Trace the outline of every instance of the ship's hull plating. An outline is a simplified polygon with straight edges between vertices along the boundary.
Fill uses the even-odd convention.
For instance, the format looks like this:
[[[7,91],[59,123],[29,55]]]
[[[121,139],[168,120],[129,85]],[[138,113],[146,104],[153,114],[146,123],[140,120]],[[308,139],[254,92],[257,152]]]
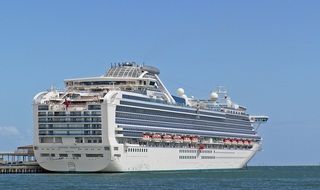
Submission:
[[[234,150],[230,149],[208,149],[202,150],[194,149],[172,148],[133,146],[132,145],[131,150],[137,150],[137,152],[128,152],[130,147],[125,148],[128,150],[121,153],[121,147],[119,151],[106,151],[101,148],[99,153],[103,154],[103,157],[90,159],[88,158],[74,158],[52,159],[48,158],[44,159],[42,158],[38,161],[41,166],[47,170],[58,172],[121,172],[144,171],[161,171],[184,170],[200,170],[223,169],[239,169],[245,167],[247,163],[255,154],[259,148],[260,144],[255,144],[252,149],[241,150],[241,149]],[[63,148],[59,148],[59,150],[67,149],[71,152],[77,149],[76,154],[86,154],[91,148],[67,147]],[[115,157],[118,153],[122,157]],[[95,150],[96,154],[98,149]]]

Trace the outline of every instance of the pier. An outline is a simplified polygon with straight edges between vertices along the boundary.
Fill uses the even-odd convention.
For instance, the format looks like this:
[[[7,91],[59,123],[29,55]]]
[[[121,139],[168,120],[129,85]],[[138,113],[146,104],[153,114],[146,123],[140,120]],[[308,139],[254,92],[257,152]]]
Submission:
[[[33,146],[31,145],[27,145],[29,146],[24,146],[18,147],[16,151],[12,152],[0,152],[0,174],[21,173],[40,173],[47,172],[47,171],[40,167],[36,160],[34,156]]]
[[[46,172],[45,170],[38,165],[39,166],[31,166],[15,165],[10,165],[6,166],[0,166],[0,174],[4,174],[21,173],[42,173]]]

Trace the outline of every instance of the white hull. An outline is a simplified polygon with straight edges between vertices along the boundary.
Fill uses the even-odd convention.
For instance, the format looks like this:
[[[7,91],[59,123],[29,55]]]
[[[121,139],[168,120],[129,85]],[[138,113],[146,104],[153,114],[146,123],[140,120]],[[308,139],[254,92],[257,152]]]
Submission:
[[[44,168],[49,171],[68,172],[120,172],[143,171],[159,171],[182,170],[199,170],[222,169],[239,169],[245,167],[247,163],[255,154],[259,148],[258,143],[251,149],[236,150],[228,149],[207,149],[202,151],[195,149],[172,148],[128,146],[127,149],[132,148],[139,150],[143,149],[148,151],[146,152],[127,152],[120,148],[119,151],[105,151],[103,147],[97,148],[81,148],[75,147],[55,148],[58,150],[71,153],[74,152],[78,154],[85,154],[89,152],[100,153],[105,154],[100,158],[66,158],[60,159],[42,158],[37,162]],[[192,151],[192,153],[182,153],[178,151],[185,150]],[[121,154],[121,157],[114,157],[113,154]],[[179,159],[184,156],[193,159]],[[50,150],[56,149],[51,147]],[[208,159],[203,159],[204,156]]]

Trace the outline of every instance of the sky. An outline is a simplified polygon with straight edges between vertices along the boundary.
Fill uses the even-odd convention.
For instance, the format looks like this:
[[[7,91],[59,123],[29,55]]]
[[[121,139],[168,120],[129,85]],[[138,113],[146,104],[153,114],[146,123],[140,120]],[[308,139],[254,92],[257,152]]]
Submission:
[[[93,1],[71,0],[44,1],[38,0],[0,1],[0,79],[1,83],[0,96],[0,151],[10,151],[21,145],[31,144],[33,140],[32,99],[39,92],[54,86],[59,89],[64,89],[63,80],[69,78],[103,75],[110,64],[115,62],[132,61],[158,67],[161,72],[160,77],[173,95],[180,86],[185,89],[187,95],[202,98],[208,98],[211,91],[221,85],[227,88],[233,101],[248,108],[248,113],[255,115],[269,115],[270,121],[259,129],[259,133],[263,138],[263,149],[250,161],[250,165],[320,165],[319,139],[320,131],[320,87],[320,23],[320,1],[271,0],[267,1],[224,1],[212,0],[192,1],[188,0],[136,1],[109,1],[97,0]]]

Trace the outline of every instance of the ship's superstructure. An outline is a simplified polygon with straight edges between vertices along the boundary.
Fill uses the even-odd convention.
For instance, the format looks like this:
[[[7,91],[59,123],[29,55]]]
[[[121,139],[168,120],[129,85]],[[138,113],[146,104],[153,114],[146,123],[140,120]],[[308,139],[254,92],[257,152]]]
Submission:
[[[249,116],[246,112],[246,108],[232,102],[225,89],[218,88],[210,94],[210,100],[200,100],[186,96],[183,89],[179,87],[177,96],[171,95],[159,77],[160,72],[157,68],[133,63],[122,63],[111,66],[105,76],[65,80],[65,90],[61,91],[53,89],[37,94],[33,99],[34,121],[34,148],[37,161],[44,168],[51,171],[108,172],[177,170],[210,169],[227,169],[244,167],[260,148],[261,144],[261,137],[257,135],[255,127],[268,120],[267,116]]]

